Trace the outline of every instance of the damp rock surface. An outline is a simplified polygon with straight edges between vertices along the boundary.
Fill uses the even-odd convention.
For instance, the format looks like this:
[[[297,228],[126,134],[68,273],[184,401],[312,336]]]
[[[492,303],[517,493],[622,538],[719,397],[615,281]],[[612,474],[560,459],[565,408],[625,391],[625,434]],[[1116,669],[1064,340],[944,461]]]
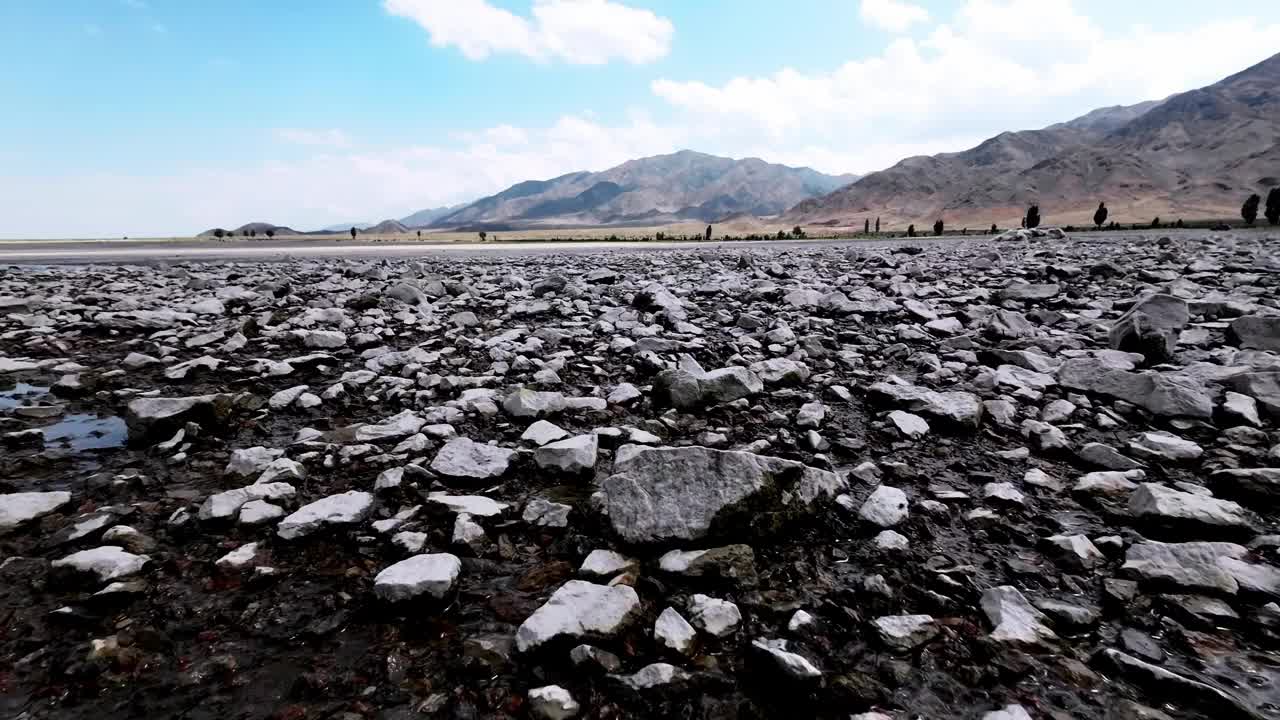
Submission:
[[[1252,233],[1185,231],[963,238],[596,251],[477,252],[303,260],[16,266],[0,277],[0,636],[0,715],[33,718],[556,718],[1143,718],[1274,717],[1280,675],[1280,393],[1280,244]]]

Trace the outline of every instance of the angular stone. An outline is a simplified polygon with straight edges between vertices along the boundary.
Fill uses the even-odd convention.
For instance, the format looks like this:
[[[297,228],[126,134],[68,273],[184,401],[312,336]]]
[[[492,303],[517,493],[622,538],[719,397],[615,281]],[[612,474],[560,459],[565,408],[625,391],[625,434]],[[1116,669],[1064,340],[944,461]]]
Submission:
[[[1143,483],[1131,494],[1128,504],[1128,510],[1133,517],[1143,520],[1160,522],[1180,526],[1199,526],[1205,528],[1248,528],[1249,524],[1243,508],[1236,503],[1201,494],[1178,491],[1155,483]]]
[[[736,631],[742,620],[741,614],[738,608],[734,603],[701,594],[694,594],[691,599],[689,608],[690,618],[694,626],[711,635],[720,638],[724,638]]]
[[[987,589],[981,597],[981,606],[989,621],[994,627],[990,637],[997,642],[1012,642],[1034,644],[1057,638],[1054,633],[1043,623],[1045,616],[1027,601],[1020,591],[1011,586],[1001,586]]]
[[[615,636],[633,620],[640,607],[639,597],[633,588],[623,585],[609,587],[572,579],[556,591],[549,600],[521,624],[516,634],[516,646],[522,652],[532,651],[550,642],[563,638],[609,638]]]
[[[881,485],[876,488],[859,509],[859,517],[865,521],[880,527],[885,528],[896,526],[907,518],[909,501],[905,493],[897,488]]]
[[[464,437],[455,437],[447,442],[437,454],[430,466],[433,471],[447,477],[471,480],[486,480],[498,478],[506,474],[517,451],[497,446],[478,443]]]
[[[692,650],[696,635],[696,630],[673,608],[667,607],[659,616],[654,625],[653,633],[655,641],[659,646],[683,655],[689,654]]]
[[[768,657],[789,677],[800,680],[820,677],[823,673],[814,664],[802,656],[788,650],[788,641],[780,639],[766,639],[762,638],[752,641],[752,647],[762,652]]]
[[[769,519],[776,522],[803,509],[800,502],[783,504],[782,494],[793,489],[803,499],[806,494],[803,490],[807,475],[834,475],[805,467],[796,462],[743,452],[714,450],[702,447],[624,449],[618,452],[613,474],[602,483],[602,498],[609,522],[621,538],[634,543],[698,540],[715,534],[740,519],[753,523],[756,532],[769,529],[760,521],[767,518],[749,508],[762,508],[770,513]]]
[[[572,474],[582,473],[594,469],[597,459],[599,440],[596,434],[590,433],[550,443],[536,449],[534,453],[535,462],[540,468],[553,469]]]
[[[103,546],[74,553],[51,563],[51,567],[55,570],[65,569],[92,576],[99,582],[105,583],[140,573],[150,560],[149,556],[132,554],[116,546]]]
[[[344,493],[330,496],[305,505],[281,521],[277,527],[277,535],[286,540],[297,539],[313,533],[325,526],[342,525],[351,525],[361,522],[372,513],[375,502],[371,494],[359,491],[349,491]]]
[[[937,636],[942,631],[932,616],[926,615],[900,615],[878,617],[872,622],[881,641],[890,649],[900,652],[908,652],[928,642]]]
[[[381,599],[392,602],[409,600],[424,594],[440,600],[453,589],[461,571],[461,562],[456,556],[444,553],[416,555],[394,564],[379,572],[374,581],[375,594]]]
[[[1241,559],[1249,552],[1245,547],[1231,543],[1217,542],[1199,542],[1167,543],[1146,541],[1135,543],[1128,548],[1121,571],[1129,576],[1154,585],[1174,587],[1181,590],[1214,592],[1234,595],[1240,586],[1228,571],[1219,566],[1219,558]]]
[[[71,501],[71,493],[63,491],[51,492],[28,492],[0,494],[0,535],[10,532],[22,525],[54,512],[68,505]]]

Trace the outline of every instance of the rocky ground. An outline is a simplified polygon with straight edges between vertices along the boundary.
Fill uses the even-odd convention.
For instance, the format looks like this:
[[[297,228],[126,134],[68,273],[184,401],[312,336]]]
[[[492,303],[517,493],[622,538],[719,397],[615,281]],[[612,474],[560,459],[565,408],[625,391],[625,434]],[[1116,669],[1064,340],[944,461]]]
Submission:
[[[0,716],[23,718],[986,718],[1280,718],[1280,261],[1275,238],[1190,235],[1066,239],[1050,236],[900,244],[260,263],[5,268],[0,277]]]

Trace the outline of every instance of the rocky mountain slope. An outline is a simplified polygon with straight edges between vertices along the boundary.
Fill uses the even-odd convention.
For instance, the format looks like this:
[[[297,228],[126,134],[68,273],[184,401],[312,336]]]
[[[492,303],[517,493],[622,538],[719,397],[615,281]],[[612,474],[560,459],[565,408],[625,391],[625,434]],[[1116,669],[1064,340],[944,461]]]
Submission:
[[[1016,224],[1029,203],[1040,202],[1043,217],[1054,222],[1086,224],[1100,200],[1108,203],[1112,218],[1132,222],[1176,218],[1235,217],[1245,197],[1280,183],[1280,54],[1214,85],[1173,96],[1163,101],[1098,110],[1078,119],[1039,130],[1003,133],[965,152],[910,158],[823,197],[802,202],[787,214],[798,222],[831,222],[861,226],[863,218],[881,216],[886,222],[928,224],[942,216],[952,225]]]
[[[405,217],[401,218],[400,222],[409,228],[422,228],[430,226],[434,221],[466,206],[466,202],[456,205],[444,207],[433,208],[421,210]]]
[[[439,218],[431,224],[436,227],[523,227],[543,225],[594,225],[671,222],[684,220],[713,221],[736,214],[775,215],[807,198],[822,195],[853,180],[856,176],[829,176],[810,169],[771,164],[755,158],[736,160],[686,150],[672,154],[632,160],[602,172],[575,172],[545,181],[525,181]]]

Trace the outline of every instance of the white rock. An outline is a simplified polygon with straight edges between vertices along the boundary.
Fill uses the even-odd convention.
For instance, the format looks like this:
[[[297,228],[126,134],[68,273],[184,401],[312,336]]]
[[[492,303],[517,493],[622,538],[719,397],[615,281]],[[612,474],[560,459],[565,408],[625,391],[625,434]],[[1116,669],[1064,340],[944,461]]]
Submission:
[[[653,663],[630,675],[613,675],[609,676],[632,690],[638,691],[681,682],[690,678],[689,674],[675,666],[665,663]]]
[[[448,477],[479,480],[495,479],[506,473],[516,452],[513,450],[492,445],[477,443],[465,437],[457,437],[448,441],[431,463],[431,470]]]
[[[521,436],[522,440],[541,446],[568,437],[569,433],[555,424],[545,420],[538,420],[529,426]]]
[[[419,532],[404,531],[393,534],[392,538],[392,544],[412,555],[419,554],[426,546],[429,540],[429,536],[425,533]]]
[[[479,517],[493,517],[503,514],[511,505],[501,502],[483,496],[463,495],[452,495],[441,492],[433,492],[428,494],[427,501],[442,505],[457,513],[464,513]]]
[[[283,508],[261,499],[247,501],[240,509],[238,517],[238,523],[246,525],[256,525],[263,524],[284,516],[285,512]]]
[[[107,582],[136,574],[141,571],[150,560],[149,556],[132,554],[116,546],[103,546],[74,553],[58,560],[53,561],[51,565],[54,569],[69,568],[81,573],[92,574],[101,582]]]
[[[764,652],[774,660],[778,667],[791,677],[800,679],[821,677],[822,673],[813,663],[798,654],[787,651],[788,644],[786,640],[761,638],[753,641],[752,646]]]
[[[327,497],[306,505],[281,521],[277,528],[277,535],[283,539],[290,540],[304,537],[327,525],[350,525],[362,521],[372,513],[374,506],[374,498],[370,493],[358,491],[349,491],[344,493]]]
[[[483,527],[474,521],[471,515],[464,513],[459,513],[455,519],[452,537],[452,542],[456,545],[460,545],[472,548],[474,550],[484,545],[488,539]]]
[[[309,386],[301,385],[282,390],[277,392],[271,396],[268,402],[269,407],[274,410],[280,410],[288,407],[294,403],[301,395],[309,389]]]
[[[913,439],[922,437],[930,432],[930,427],[924,419],[916,415],[904,411],[896,410],[889,413],[889,419],[898,430],[905,436]]]
[[[705,632],[716,637],[723,638],[733,633],[741,623],[741,614],[738,608],[734,603],[700,594],[694,594],[690,601],[689,611],[691,619],[694,625]]]
[[[907,652],[928,642],[940,633],[940,629],[932,616],[926,615],[879,616],[873,623],[882,642],[891,649],[901,652]]]
[[[206,499],[199,509],[198,516],[201,521],[220,520],[228,520],[236,516],[244,505],[253,500],[273,500],[290,499],[296,495],[296,489],[288,483],[267,483],[265,484],[256,484],[215,494]]]
[[[269,463],[255,482],[255,485],[262,485],[280,481],[302,480],[306,478],[306,470],[300,463],[286,458],[281,457],[274,460]]]
[[[675,609],[668,607],[659,616],[655,623],[653,633],[655,641],[661,646],[678,653],[686,655],[691,652],[696,638],[696,630]]]
[[[806,629],[812,627],[817,623],[817,619],[810,613],[804,610],[796,610],[789,620],[787,628],[791,632],[796,633]]]
[[[530,712],[536,718],[540,718],[544,720],[566,720],[577,716],[580,711],[580,706],[566,689],[557,685],[550,685],[530,690],[528,696]]]
[[[403,601],[425,594],[437,599],[445,597],[453,588],[461,571],[461,562],[455,555],[440,553],[417,555],[397,563],[383,570],[375,577],[374,588],[378,598],[389,601]]]
[[[63,491],[52,492],[31,492],[13,493],[0,495],[0,535],[9,532],[24,524],[56,511],[71,503],[71,493]]]
[[[873,541],[876,546],[881,549],[895,551],[906,550],[910,544],[908,538],[892,530],[884,530],[877,534]]]
[[[580,567],[579,572],[584,575],[600,578],[610,578],[638,567],[638,561],[614,551],[602,549],[596,549],[589,554]]]
[[[1020,705],[1015,704],[1011,704],[1000,710],[992,711],[988,712],[983,715],[982,720],[1033,720],[1032,716]]]
[[[580,473],[593,469],[597,461],[598,447],[598,436],[592,433],[550,443],[538,448],[534,453],[535,462],[540,467],[546,469],[555,469],[568,473]]]
[[[247,477],[259,474],[273,461],[283,456],[283,450],[258,446],[245,449],[232,450],[229,462],[224,471],[226,474],[242,477]]]
[[[572,507],[568,505],[549,501],[543,498],[536,497],[529,500],[522,515],[522,519],[529,524],[542,527],[555,527],[560,528],[568,526],[568,515],[572,511]]]
[[[516,643],[518,651],[527,652],[559,638],[612,637],[628,625],[639,611],[640,601],[634,589],[626,585],[605,586],[572,579],[555,592],[548,601],[531,615],[517,630]]]
[[[1033,644],[1057,637],[1043,622],[1046,617],[1038,610],[1013,586],[1001,586],[991,588],[984,592],[981,598],[981,607],[994,628],[990,636],[994,640],[1000,642],[1015,642]]]
[[[1203,454],[1203,450],[1197,443],[1163,432],[1147,432],[1132,440],[1129,444],[1130,453],[1137,458],[1150,461],[1161,461],[1174,463],[1183,462],[1199,459]]]
[[[220,568],[238,570],[242,569],[253,563],[259,548],[259,544],[255,542],[243,545],[235,550],[228,553],[218,559],[214,564]]]
[[[893,527],[906,519],[908,515],[908,498],[902,490],[884,485],[880,485],[874,490],[861,507],[859,511],[859,518],[883,528]]]

